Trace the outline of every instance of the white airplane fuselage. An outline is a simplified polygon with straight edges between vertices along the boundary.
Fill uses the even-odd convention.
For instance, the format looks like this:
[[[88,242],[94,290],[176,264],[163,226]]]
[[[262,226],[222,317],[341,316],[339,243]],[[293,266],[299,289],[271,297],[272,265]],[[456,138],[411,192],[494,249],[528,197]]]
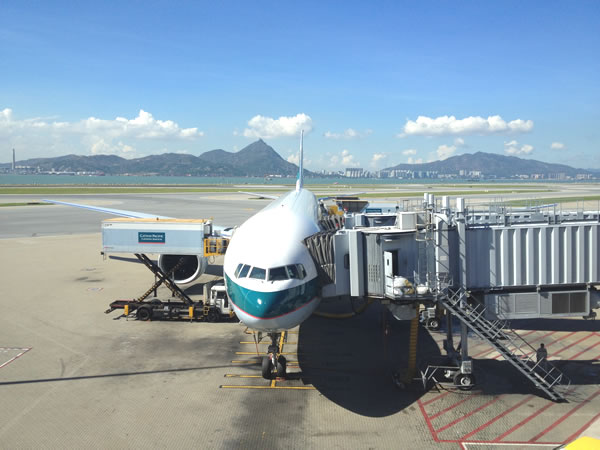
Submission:
[[[242,224],[235,232],[229,244],[224,261],[224,274],[227,293],[237,316],[245,325],[252,329],[269,332],[283,331],[297,326],[310,316],[320,302],[317,271],[314,262],[302,240],[319,231],[318,218],[318,202],[314,195],[309,191],[300,187],[277,199]]]

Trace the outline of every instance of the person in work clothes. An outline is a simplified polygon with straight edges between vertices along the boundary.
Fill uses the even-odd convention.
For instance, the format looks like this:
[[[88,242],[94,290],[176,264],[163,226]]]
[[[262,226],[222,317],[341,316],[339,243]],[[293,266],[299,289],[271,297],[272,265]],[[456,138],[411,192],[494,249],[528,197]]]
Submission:
[[[547,361],[548,353],[543,343],[541,343],[539,348],[537,349],[536,354],[536,361],[538,365],[539,366],[545,370],[548,370],[548,363]]]

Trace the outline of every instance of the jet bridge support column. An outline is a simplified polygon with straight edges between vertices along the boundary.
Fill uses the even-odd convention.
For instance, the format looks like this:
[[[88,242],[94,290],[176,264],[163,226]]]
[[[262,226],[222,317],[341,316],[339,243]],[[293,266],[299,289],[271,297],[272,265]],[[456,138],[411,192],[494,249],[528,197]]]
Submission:
[[[466,292],[467,278],[466,243],[466,234],[465,211],[465,207],[464,198],[457,198],[456,211],[456,219],[459,249],[458,262],[458,279],[459,288]],[[461,359],[463,362],[469,359],[468,352],[468,328],[466,324],[461,321],[461,343],[460,347],[461,351]],[[461,309],[464,309],[467,298],[465,294],[461,299],[460,304]]]

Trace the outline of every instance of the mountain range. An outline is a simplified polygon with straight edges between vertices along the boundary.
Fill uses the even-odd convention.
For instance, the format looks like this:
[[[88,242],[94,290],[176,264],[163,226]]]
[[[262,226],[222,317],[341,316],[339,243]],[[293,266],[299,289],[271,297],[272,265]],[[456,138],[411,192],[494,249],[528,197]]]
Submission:
[[[197,156],[188,154],[168,153],[133,159],[127,159],[114,155],[94,155],[90,156],[70,155],[51,158],[37,158],[17,162],[17,166],[26,166],[36,168],[43,172],[53,171],[60,172],[103,172],[110,175],[129,174],[154,174],[172,176],[257,176],[261,177],[269,175],[294,176],[298,174],[298,167],[282,158],[275,150],[260,139],[237,152],[230,152],[220,149],[212,150]],[[9,168],[11,164],[0,164],[0,167]],[[307,171],[308,176],[313,173]]]
[[[285,176],[296,176],[298,167],[282,158],[271,146],[260,139],[237,152],[230,152],[220,149],[208,151],[197,156],[188,154],[168,153],[133,159],[125,159],[115,155],[94,155],[90,156],[70,155],[51,158],[37,158],[17,162],[17,166],[27,166],[43,172],[103,172],[110,175],[131,174],[153,174],[173,176],[249,176],[262,177],[270,175]],[[383,170],[434,171],[440,174],[458,174],[461,170],[467,173],[478,172],[484,177],[508,178],[521,175],[541,174],[546,177],[551,174],[563,174],[568,177],[574,177],[579,174],[588,174],[596,177],[600,176],[600,170],[592,169],[576,169],[570,166],[483,152],[477,152],[473,154],[461,154],[443,160],[419,164],[400,164]],[[0,168],[6,171],[12,167],[10,163],[0,164]],[[315,176],[314,172],[306,171],[307,176]],[[338,170],[342,171],[346,168],[340,166]]]
[[[547,163],[535,160],[484,152],[477,152],[473,154],[464,154],[453,156],[443,160],[419,164],[399,164],[385,170],[436,171],[440,174],[457,174],[461,170],[469,172],[479,171],[485,177],[509,178],[514,176],[540,174],[545,175],[562,173],[566,176],[574,177],[578,174],[589,174],[596,175],[600,174],[600,170],[577,169],[567,165],[561,164]]]

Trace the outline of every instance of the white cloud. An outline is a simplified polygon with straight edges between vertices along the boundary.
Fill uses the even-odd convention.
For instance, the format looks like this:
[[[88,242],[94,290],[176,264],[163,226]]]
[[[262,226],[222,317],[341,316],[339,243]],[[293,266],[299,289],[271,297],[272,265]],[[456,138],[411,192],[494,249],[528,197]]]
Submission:
[[[454,139],[454,145],[458,147],[461,147],[465,145],[465,140],[459,137]]]
[[[289,155],[286,159],[289,162],[298,166],[299,164],[299,151],[296,152]],[[307,155],[305,151],[304,156],[304,167],[307,168],[313,164],[313,163],[312,159],[307,158]]]
[[[370,166],[374,168],[375,168],[382,162],[387,158],[387,154],[381,153],[376,153],[372,155],[372,158],[370,162]]]
[[[344,166],[350,166],[350,167],[354,166],[358,166],[359,164],[350,153],[346,148],[342,152],[342,157],[341,161]]]
[[[102,138],[96,138],[91,145],[90,152],[92,154],[114,154],[126,158],[132,158],[138,156],[136,150],[133,146],[126,144],[120,141],[118,143],[114,144],[107,142]]]
[[[504,150],[506,154],[513,155],[521,155],[525,154],[526,155],[531,153],[534,149],[534,147],[528,144],[522,144],[524,145],[519,144],[516,140],[513,140],[508,142],[504,142]]]
[[[119,117],[113,120],[107,120],[91,117],[82,121],[71,124],[65,123],[55,123],[50,125],[56,128],[65,129],[69,128],[74,132],[104,134],[112,138],[125,137],[140,139],[164,139],[168,138],[183,139],[188,139],[203,136],[203,132],[199,132],[197,128],[180,128],[178,124],[170,120],[163,121],[154,118],[152,114],[141,109],[138,115],[135,119],[130,119]]]
[[[423,163],[423,159],[421,158],[414,158],[410,157],[407,159],[407,163],[410,164],[421,164]]]
[[[323,136],[328,139],[357,139],[365,137],[371,134],[372,130],[368,129],[361,133],[351,128],[347,128],[343,133],[336,133],[329,131],[325,132]]]
[[[533,121],[518,119],[507,122],[498,115],[485,118],[478,116],[472,116],[462,119],[458,119],[454,116],[441,116],[436,118],[432,118],[424,116],[419,116],[416,121],[408,120],[404,126],[403,133],[399,134],[398,137],[403,137],[411,135],[432,136],[457,135],[482,135],[506,133],[517,132],[521,133],[530,131],[533,127]]]
[[[306,134],[312,130],[312,119],[303,112],[292,117],[287,117],[283,116],[276,119],[259,115],[253,117],[248,122],[249,128],[244,129],[243,136],[251,138],[264,138],[268,139],[273,138],[289,136],[298,136],[303,128]]]
[[[402,152],[402,154],[407,156],[411,155],[415,155],[417,154],[417,150],[413,149],[407,149]]]
[[[346,148],[338,154],[331,155],[329,159],[328,166],[331,168],[339,169],[347,167],[358,167],[360,164],[356,161],[354,156]]]
[[[450,146],[443,144],[445,145],[440,145],[436,151],[437,155],[440,160],[444,160],[451,156],[455,153],[457,147],[453,145],[454,146]]]
[[[189,141],[204,135],[196,128],[181,128],[175,121],[155,119],[151,113],[140,110],[137,116],[131,119],[120,117],[113,119],[100,119],[95,117],[69,122],[40,118],[15,119],[11,108],[0,111],[0,134],[9,144],[19,147],[21,158],[25,159],[30,157],[37,156],[41,153],[45,156],[58,153],[63,154],[69,152],[82,154],[97,154],[106,153],[132,157],[136,154],[136,147],[143,142],[147,154],[149,141]],[[171,148],[171,152],[182,150]]]
[[[566,147],[564,143],[558,142],[552,142],[551,147],[551,149],[556,150],[562,150]]]

